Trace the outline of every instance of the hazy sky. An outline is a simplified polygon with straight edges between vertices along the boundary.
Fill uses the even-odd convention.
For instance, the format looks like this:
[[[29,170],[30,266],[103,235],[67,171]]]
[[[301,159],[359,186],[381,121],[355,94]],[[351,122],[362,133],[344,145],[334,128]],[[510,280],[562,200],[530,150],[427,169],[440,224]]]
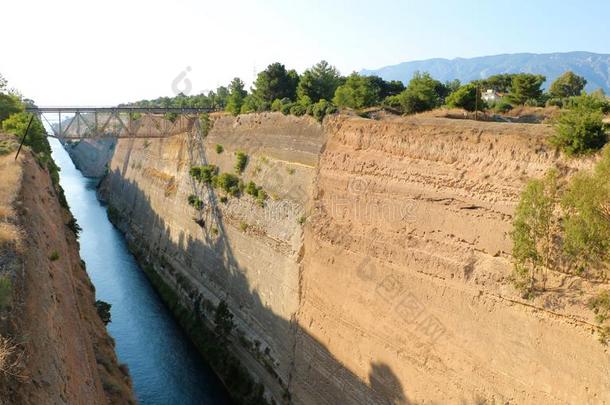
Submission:
[[[10,85],[41,105],[107,105],[172,94],[172,81],[184,71],[192,86],[191,94],[214,88],[237,76],[250,83],[255,72],[264,69],[270,62],[279,61],[300,72],[320,59],[326,59],[345,73],[364,68],[374,68],[405,61],[439,57],[468,57],[502,53],[529,52],[586,51],[610,53],[610,1],[528,1],[391,1],[387,0],[347,1],[318,0],[216,1],[175,0],[171,1],[110,0],[98,1],[68,0],[40,1],[7,1],[0,6],[0,73],[8,79]]]

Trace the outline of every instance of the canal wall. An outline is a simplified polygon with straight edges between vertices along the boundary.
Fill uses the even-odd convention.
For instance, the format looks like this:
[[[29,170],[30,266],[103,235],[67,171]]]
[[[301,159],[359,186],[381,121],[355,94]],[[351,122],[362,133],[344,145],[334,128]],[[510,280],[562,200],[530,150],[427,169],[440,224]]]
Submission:
[[[591,165],[592,160],[566,160],[545,142],[551,129],[544,125],[487,123],[422,117],[373,120],[341,115],[327,118],[323,125],[310,118],[267,113],[237,116],[213,115],[213,127],[204,139],[193,139],[185,134],[166,139],[127,139],[118,141],[98,193],[109,205],[109,217],[124,234],[148,274],[207,359],[229,386],[242,371],[251,375],[252,385],[228,387],[242,399],[253,399],[262,388],[267,399],[280,403],[407,403],[431,401],[465,403],[610,403],[610,355],[597,340],[593,314],[587,308],[588,299],[609,285],[549,271],[546,291],[532,300],[524,300],[511,284],[511,222],[524,182],[557,166],[564,177]],[[237,152],[247,155],[241,198],[194,180],[189,173],[192,165],[212,164],[222,173],[236,173]],[[268,196],[266,200],[247,193],[250,180]]]
[[[127,368],[118,364],[113,342],[95,308],[95,291],[80,257],[76,233],[77,228],[68,209],[61,202],[60,189],[54,186],[48,172],[28,150],[23,149],[18,160],[14,161],[13,154],[0,156],[0,170],[2,177],[0,184],[0,275],[3,281],[0,290],[0,404],[124,404],[135,403]]]

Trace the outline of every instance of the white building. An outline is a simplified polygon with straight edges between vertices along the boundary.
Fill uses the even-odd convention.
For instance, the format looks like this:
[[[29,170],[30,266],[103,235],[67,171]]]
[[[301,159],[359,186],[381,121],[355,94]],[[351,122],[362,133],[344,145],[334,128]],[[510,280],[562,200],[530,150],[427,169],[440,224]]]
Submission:
[[[492,89],[487,89],[486,91],[482,93],[481,98],[485,101],[492,104],[497,102],[503,97],[498,93],[496,92]]]

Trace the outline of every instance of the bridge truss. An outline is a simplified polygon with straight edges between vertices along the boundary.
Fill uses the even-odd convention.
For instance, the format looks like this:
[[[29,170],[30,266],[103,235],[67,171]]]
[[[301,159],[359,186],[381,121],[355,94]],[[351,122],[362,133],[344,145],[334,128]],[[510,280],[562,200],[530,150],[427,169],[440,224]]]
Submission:
[[[203,115],[214,110],[206,108],[153,108],[131,107],[32,107],[25,110],[39,116],[41,120],[46,122],[53,132],[48,135],[63,140],[99,139],[110,138],[163,138],[191,131],[196,122],[200,120]],[[50,116],[55,116],[57,120],[49,121]]]

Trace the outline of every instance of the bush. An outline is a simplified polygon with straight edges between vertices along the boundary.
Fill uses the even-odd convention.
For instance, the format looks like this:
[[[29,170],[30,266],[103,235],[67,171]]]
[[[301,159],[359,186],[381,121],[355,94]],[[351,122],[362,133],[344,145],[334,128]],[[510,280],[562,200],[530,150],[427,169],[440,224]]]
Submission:
[[[311,115],[315,118],[320,122],[322,122],[325,116],[336,112],[336,107],[331,103],[323,99],[321,99],[316,103],[311,106]]]
[[[240,191],[239,188],[239,184],[240,180],[237,176],[229,173],[223,173],[215,177],[215,185],[223,190],[227,193],[234,196],[238,196]]]
[[[196,209],[199,210],[203,207],[203,202],[200,198],[193,194],[190,194],[187,199],[188,203]]]
[[[98,314],[105,325],[106,325],[111,322],[111,315],[110,310],[112,305],[108,303],[101,300],[97,300],[95,303],[95,306]]]
[[[190,168],[189,174],[198,181],[208,184],[211,184],[214,177],[217,173],[218,169],[215,165],[204,165],[202,166],[194,166]]]
[[[256,197],[258,193],[258,188],[254,182],[253,181],[249,181],[245,189],[245,192],[250,195],[254,197]]]
[[[290,108],[290,114],[297,116],[301,116],[305,115],[306,111],[307,111],[306,107],[300,104],[293,104]]]
[[[239,174],[242,174],[245,169],[246,165],[247,165],[248,157],[244,152],[238,151],[236,154],[236,162],[234,167],[235,171]]]
[[[217,154],[221,154],[224,150],[223,146],[220,144],[216,144],[215,149]]]
[[[494,110],[499,113],[505,113],[513,109],[513,106],[507,100],[501,99],[501,100],[497,102],[494,106]]]
[[[55,261],[59,259],[59,253],[55,250],[54,250],[49,257],[50,262],[51,261]]]
[[[468,111],[475,111],[475,109],[481,110],[485,110],[485,102],[481,98],[480,92],[478,90],[476,85],[472,84],[469,84],[462,86],[448,96],[446,100],[447,105],[451,108],[462,108]]]
[[[603,122],[603,113],[602,106],[593,96],[580,96],[569,101],[568,109],[562,111],[554,123],[555,129],[555,133],[550,140],[552,144],[560,148],[569,156],[583,154],[598,150],[606,143],[607,139]]]
[[[257,202],[259,206],[264,207],[264,204],[267,198],[268,197],[266,192],[261,188],[259,188],[255,197]]]

